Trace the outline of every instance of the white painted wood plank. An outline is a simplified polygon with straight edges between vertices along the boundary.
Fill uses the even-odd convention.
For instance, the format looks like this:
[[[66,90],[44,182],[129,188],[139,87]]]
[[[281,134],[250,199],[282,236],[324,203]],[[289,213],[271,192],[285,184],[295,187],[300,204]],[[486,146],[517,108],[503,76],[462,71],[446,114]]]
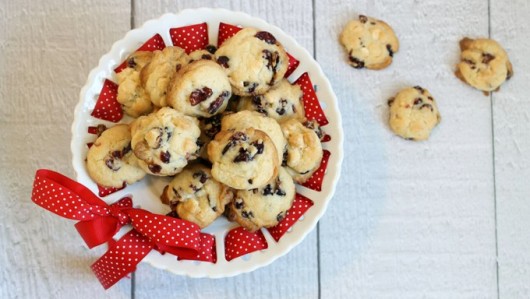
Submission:
[[[231,278],[219,279],[194,279],[174,275],[165,271],[159,270],[147,265],[141,265],[136,272],[135,298],[150,298],[162,297],[177,293],[184,298],[316,298],[318,294],[318,281],[316,233],[312,232],[305,240],[289,253],[265,268],[259,269],[251,273]],[[199,7],[223,7],[228,9],[244,11],[254,16],[262,18],[272,24],[278,26],[293,37],[303,46],[311,52],[313,47],[312,40],[312,8],[310,2],[294,1],[202,1],[165,1],[155,4],[150,1],[137,1],[135,3],[135,23],[138,27],[144,22],[152,18],[156,18],[165,12],[177,12],[181,9]]]
[[[411,1],[322,1],[316,5],[316,57],[330,79],[338,96],[343,117],[345,137],[345,157],[342,176],[335,197],[320,224],[322,298],[493,298],[497,296],[496,281],[493,166],[490,103],[488,98],[461,83],[452,73],[459,56],[458,42],[464,35],[488,35],[488,1]],[[344,25],[360,13],[386,20],[397,32],[401,46],[390,68],[380,71],[356,70],[347,65],[346,56],[338,41],[338,36]],[[442,115],[442,122],[427,142],[405,141],[393,135],[387,125],[388,111],[386,100],[403,87],[420,85],[430,90],[437,101]]]
[[[130,27],[130,3],[121,1],[63,1],[59,0],[43,1],[0,1],[0,107],[0,153],[0,220],[0,298],[130,298],[131,280],[124,280],[106,293],[88,267],[104,252],[100,249],[88,250],[73,227],[74,222],[56,216],[35,206],[30,200],[31,189],[35,170],[39,168],[50,168],[73,177],[70,150],[70,126],[80,90],[84,84],[89,71],[96,66],[100,56],[109,50],[113,42],[122,37]]]
[[[500,298],[530,298],[530,216],[530,122],[530,91],[527,86],[530,81],[530,60],[527,55],[530,47],[530,34],[528,30],[530,23],[530,3],[524,0],[512,1],[503,1],[491,1],[491,37],[500,42],[507,51],[514,67],[515,75],[512,79],[502,86],[500,92],[493,94],[493,107],[497,208],[498,259],[499,267],[499,290]]]

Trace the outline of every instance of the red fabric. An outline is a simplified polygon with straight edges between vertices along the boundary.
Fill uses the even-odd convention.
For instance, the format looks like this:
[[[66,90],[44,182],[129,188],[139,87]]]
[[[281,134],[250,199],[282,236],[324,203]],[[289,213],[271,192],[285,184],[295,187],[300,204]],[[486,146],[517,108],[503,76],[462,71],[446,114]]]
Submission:
[[[268,245],[264,236],[262,232],[258,231],[254,233],[249,232],[242,227],[238,227],[229,231],[225,239],[225,257],[228,262],[233,259],[252,252],[268,248]]]
[[[322,185],[326,170],[329,158],[331,154],[328,150],[324,150],[323,153],[323,157],[321,163],[321,164],[317,170],[313,174],[303,185],[304,186],[311,189],[318,191],[321,191],[322,187]]]
[[[156,34],[151,38],[147,41],[139,48],[135,51],[149,51],[151,52],[157,50],[162,50],[166,47],[162,37],[158,34]],[[120,72],[127,67],[126,62],[127,61],[123,61],[118,67],[113,70],[117,73],[119,73]]]
[[[298,84],[301,88],[303,92],[303,99],[305,112],[307,119],[312,120],[316,120],[321,126],[325,126],[329,123],[323,111],[315,92],[313,85],[307,72],[299,77],[295,82],[295,84]]]
[[[103,86],[93,111],[92,111],[91,115],[96,118],[105,120],[113,122],[117,122],[121,120],[123,116],[123,112],[121,106],[117,100],[117,95],[118,85],[115,83],[107,79],[105,79]]]
[[[177,255],[191,256],[199,254],[199,250],[205,246],[201,244],[202,239],[199,227],[194,223],[166,216],[153,214],[144,210],[132,208],[132,202],[131,198],[125,198],[112,205],[108,205],[84,186],[58,173],[48,170],[38,170],[33,184],[32,200],[38,205],[58,215],[69,219],[80,220],[76,225],[77,230],[90,248],[112,240],[112,236],[125,224],[132,224],[133,229],[123,237],[109,246],[108,252],[92,265],[93,270],[105,289],[110,287],[133,270],[140,261],[152,249]]]
[[[122,187],[117,188],[115,187],[105,187],[98,184],[98,194],[100,197],[104,197],[121,190],[125,188],[126,187],[126,183],[124,182]],[[89,146],[90,147],[92,144]]]
[[[331,136],[326,134],[322,139],[321,141],[322,143],[329,142],[331,140]]]
[[[197,253],[193,254],[183,254],[179,255],[178,260],[192,260],[203,261],[207,262],[216,263],[217,259],[216,246],[215,242],[215,238],[213,235],[202,233],[200,235],[201,240],[200,245],[201,243],[201,247]]]
[[[284,234],[294,225],[299,218],[303,216],[308,209],[313,206],[313,202],[309,199],[297,193],[292,206],[287,213],[286,217],[274,227],[268,229],[272,237],[278,242]]]
[[[204,49],[208,45],[209,41],[208,36],[208,27],[207,23],[203,23],[199,24],[192,25],[176,28],[172,28],[169,30],[173,45],[184,49],[186,52],[188,54],[196,50]]]
[[[239,27],[238,27],[234,25],[223,23],[222,22],[219,24],[218,37],[218,47],[222,45],[225,41],[234,35],[243,28]]]
[[[296,69],[299,65],[300,63],[298,60],[288,53],[287,54],[289,58],[289,65],[286,73],[284,77],[286,78],[290,76]]]

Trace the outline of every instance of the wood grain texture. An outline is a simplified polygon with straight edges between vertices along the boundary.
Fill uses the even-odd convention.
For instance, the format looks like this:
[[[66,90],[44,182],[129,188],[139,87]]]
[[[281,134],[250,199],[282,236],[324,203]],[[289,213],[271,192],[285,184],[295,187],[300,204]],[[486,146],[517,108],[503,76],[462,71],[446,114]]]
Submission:
[[[495,252],[494,194],[490,103],[488,98],[462,84],[452,73],[459,56],[458,41],[466,34],[488,34],[488,2],[481,0],[442,4],[438,1],[408,1],[316,1],[316,57],[330,79],[339,99],[346,141],[343,171],[336,195],[320,225],[322,298],[410,298],[427,297],[464,298],[493,298],[497,296]],[[364,14],[385,20],[395,29],[400,41],[400,49],[390,67],[380,71],[356,70],[346,64],[346,54],[338,42],[338,36],[346,22],[359,14]],[[387,100],[403,87],[419,85],[429,89],[438,103],[443,118],[427,142],[406,141],[392,134],[387,125],[388,113]]]
[[[175,275],[143,264],[139,266],[136,272],[135,298],[151,298],[164,297],[173,292],[177,293],[184,298],[318,298],[317,240],[315,230],[307,236],[305,240],[289,253],[272,264],[250,273],[231,278],[219,279],[193,279]],[[188,1],[164,1],[154,4],[150,1],[137,1],[134,8],[135,14],[134,18],[136,27],[150,19],[159,17],[162,13],[175,12],[186,8],[207,7],[221,7],[237,11],[242,11],[265,20],[270,23],[283,29],[303,46],[311,52],[313,48],[312,39],[313,26],[312,21],[312,7],[310,2],[294,1]]]
[[[78,103],[80,89],[85,83],[89,70],[96,66],[100,56],[108,50],[114,41],[124,35],[130,26],[130,4],[120,1],[57,1],[0,1],[0,102],[0,140],[0,202],[0,298],[130,298],[130,281],[125,280],[112,290],[105,292],[88,267],[103,253],[103,248],[89,251],[73,227],[74,222],[62,219],[35,206],[30,200],[33,177],[37,168],[46,167],[73,177],[70,150],[70,130],[74,107]]]
[[[527,86],[530,81],[530,60],[527,55],[530,47],[530,33],[528,29],[528,18],[530,14],[530,2],[522,0],[517,1],[491,1],[491,37],[501,43],[508,53],[514,68],[515,76],[501,87],[500,92],[493,94],[493,107],[496,183],[499,280],[499,292],[500,298],[530,298],[530,216],[530,183],[530,91]]]

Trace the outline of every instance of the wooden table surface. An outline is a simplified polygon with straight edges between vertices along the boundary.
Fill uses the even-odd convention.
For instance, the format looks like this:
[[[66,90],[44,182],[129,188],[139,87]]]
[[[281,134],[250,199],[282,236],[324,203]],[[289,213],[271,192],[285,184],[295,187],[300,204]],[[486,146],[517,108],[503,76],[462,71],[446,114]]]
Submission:
[[[340,1],[336,0],[200,1],[95,0],[53,1],[4,0],[0,2],[0,274],[0,298],[377,298],[530,298],[530,55],[530,2],[526,0],[474,0],[464,1],[373,0]],[[80,89],[100,57],[129,30],[164,13],[202,6],[241,10],[280,27],[314,55],[330,80],[339,100],[345,135],[343,171],[334,198],[317,228],[295,249],[269,266],[237,277],[222,279],[195,279],[177,276],[141,263],[131,279],[124,279],[105,293],[88,267],[104,250],[87,250],[70,221],[54,216],[29,201],[35,169],[50,168],[73,177],[70,149],[70,125]],[[383,19],[393,26],[402,45],[390,67],[381,71],[356,70],[348,66],[337,36],[345,24],[360,13]],[[462,83],[452,74],[459,55],[458,42],[463,36],[495,38],[507,49],[516,75],[490,98]],[[427,87],[437,100],[442,116],[442,122],[427,142],[409,142],[394,136],[388,128],[386,100],[401,88],[412,84]]]

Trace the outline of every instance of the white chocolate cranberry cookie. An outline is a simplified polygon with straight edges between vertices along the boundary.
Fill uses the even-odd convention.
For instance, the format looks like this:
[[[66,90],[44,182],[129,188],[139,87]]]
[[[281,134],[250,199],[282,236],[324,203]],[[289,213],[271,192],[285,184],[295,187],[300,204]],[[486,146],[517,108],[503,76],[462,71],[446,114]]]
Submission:
[[[178,71],[173,80],[170,87],[167,98],[167,103],[177,110],[187,115],[199,117],[210,117],[224,111],[229,100],[232,94],[229,80],[221,66],[211,60],[203,60],[194,61],[183,67]]]
[[[216,58],[218,63],[225,68],[231,83],[233,91],[236,95],[245,96],[258,95],[263,94],[283,78],[287,70],[289,63],[289,59],[286,52],[282,46],[271,33],[264,31],[259,31],[253,28],[246,28],[241,30],[232,37],[224,42],[215,53]]]
[[[236,191],[234,199],[228,206],[228,216],[230,220],[235,221],[249,231],[253,232],[263,227],[272,227],[276,225],[285,218],[287,211],[291,208],[295,195],[295,187],[292,177],[280,166],[279,175],[264,186],[260,188],[249,190],[240,190]]]
[[[474,39],[465,38],[460,41],[461,55],[460,61],[457,65],[456,76],[469,85],[486,93],[498,90],[503,83],[513,75],[513,68],[506,52],[499,43],[490,39]]]
[[[199,148],[197,141],[200,135],[200,131],[197,118],[187,116],[169,107],[164,107],[154,113],[139,118],[131,124],[132,144],[132,148],[136,156],[140,159],[139,164],[145,171],[153,175],[162,176],[169,176],[174,175],[182,170],[187,164],[189,160],[195,159]]]
[[[266,116],[268,116],[280,122],[292,118],[303,120],[305,117],[304,109],[302,99],[303,93],[299,85],[293,85],[286,79],[282,79],[280,82],[264,94],[250,97],[242,97],[240,100],[238,110],[249,110],[258,112]]]
[[[399,42],[393,30],[388,24],[383,21],[372,18],[362,15],[360,15],[358,20],[353,20],[349,22],[341,33],[340,40],[342,44],[347,51],[350,65],[356,68],[365,68],[377,70],[385,68],[391,64],[393,56],[399,49]]]
[[[277,151],[272,141],[267,134],[261,131],[250,128],[242,130],[232,130],[222,131],[215,136],[215,139],[208,144],[208,155],[212,164],[212,175],[218,181],[235,189],[244,189],[246,190],[261,187],[277,175],[279,166],[277,159]]]
[[[303,183],[309,179],[313,173],[317,170],[320,165],[323,156],[323,152],[319,137],[317,135],[312,129],[306,127],[299,121],[295,119],[289,119],[281,124],[282,131],[287,141],[286,156],[285,154],[284,166],[287,166],[287,170],[296,182]]]
[[[128,115],[135,118],[149,113],[153,111],[153,105],[141,84],[140,79],[140,72],[132,68],[127,67],[119,73],[117,74],[118,84],[117,100],[121,105],[124,112]]]
[[[155,50],[151,61],[141,70],[140,77],[143,86],[153,104],[158,107],[163,107],[167,106],[166,98],[168,86],[173,77],[180,68],[188,63],[189,58],[183,49],[178,47],[167,47],[162,50]]]
[[[220,183],[213,178],[209,168],[201,164],[196,163],[192,165],[187,166],[183,171],[176,175],[169,185],[165,187],[161,197],[162,202],[170,205],[180,218],[197,224],[202,228],[206,227],[218,218],[225,210],[225,206],[232,200],[233,196],[232,189]]]
[[[120,124],[103,131],[93,144],[88,151],[86,163],[89,176],[98,184],[107,187],[122,187],[123,183],[131,184],[143,178],[147,173],[138,166],[138,161],[131,149],[131,137],[129,125],[124,124]]]
[[[393,98],[388,101],[390,108],[390,112],[389,123],[390,127],[395,134],[409,140],[427,140],[433,128],[438,125],[441,119],[436,103],[429,91],[419,86],[403,89]]]

